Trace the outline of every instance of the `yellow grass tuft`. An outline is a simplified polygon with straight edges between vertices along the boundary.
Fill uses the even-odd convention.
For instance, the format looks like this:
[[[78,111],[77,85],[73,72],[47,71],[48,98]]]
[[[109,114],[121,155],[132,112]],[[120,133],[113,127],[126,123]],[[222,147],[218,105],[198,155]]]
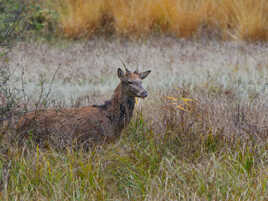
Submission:
[[[247,40],[253,41],[260,40],[268,40],[268,1],[264,0],[257,1],[251,0],[224,0],[220,1],[210,0],[210,4],[207,9],[207,22],[208,24],[221,29],[224,38],[229,38]]]
[[[129,2],[122,0],[114,0],[116,1],[112,1],[109,5],[112,12],[112,14],[114,21],[114,25],[115,29],[118,33],[127,34],[135,33],[136,34],[144,34],[149,32],[151,28],[152,23],[152,19],[150,17],[150,6],[149,8],[150,1],[143,0],[137,1],[129,1]]]
[[[255,41],[258,40],[268,40],[268,0],[262,0],[257,1],[253,0],[223,0],[219,1],[215,0],[115,0],[111,1],[107,0],[57,0],[54,4],[55,9],[59,14],[59,24],[65,36],[74,38],[84,36],[90,36],[95,32],[97,28],[101,28],[105,29],[105,24],[109,23],[116,33],[130,36],[131,35],[141,36],[149,34],[156,30],[165,33],[173,34],[179,37],[191,37],[198,32],[199,28],[205,25],[209,26],[212,30],[220,31],[223,38],[230,38]],[[103,23],[104,19],[109,20]]]

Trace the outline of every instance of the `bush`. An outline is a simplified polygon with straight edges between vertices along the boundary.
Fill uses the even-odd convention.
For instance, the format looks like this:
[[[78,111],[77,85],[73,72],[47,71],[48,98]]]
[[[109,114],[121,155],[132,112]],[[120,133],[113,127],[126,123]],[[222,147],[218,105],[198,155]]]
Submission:
[[[19,99],[17,95],[18,93],[18,89],[14,88],[13,88],[9,85],[9,81],[11,76],[11,74],[7,65],[3,65],[5,64],[2,62],[0,67],[0,122],[2,122],[9,119],[15,114],[18,112],[17,109],[19,105]]]
[[[22,21],[26,6],[23,2],[24,1],[8,0],[1,0],[0,3],[0,12],[1,10],[0,19],[0,44],[3,45],[7,45],[11,39],[19,37],[17,36],[22,32],[23,28]]]
[[[52,16],[49,10],[44,9],[40,6],[39,2],[34,1],[12,0],[0,0],[0,46],[6,45],[4,46],[9,46],[11,41],[17,40],[23,37],[24,38],[28,33],[31,37],[33,31],[39,33],[44,31],[48,31],[52,32],[52,23],[49,18],[49,16]]]

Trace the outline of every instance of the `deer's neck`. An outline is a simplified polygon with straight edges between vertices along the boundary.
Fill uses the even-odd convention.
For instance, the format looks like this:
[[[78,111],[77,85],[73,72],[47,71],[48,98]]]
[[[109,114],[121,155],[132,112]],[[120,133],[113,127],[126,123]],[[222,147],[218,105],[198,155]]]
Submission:
[[[135,106],[135,97],[131,96],[128,96],[123,90],[122,84],[119,84],[114,93],[111,100],[111,104],[107,111],[108,111],[109,118],[112,122],[113,125],[116,132],[121,132],[122,129],[126,127],[129,123],[132,117],[134,108]]]

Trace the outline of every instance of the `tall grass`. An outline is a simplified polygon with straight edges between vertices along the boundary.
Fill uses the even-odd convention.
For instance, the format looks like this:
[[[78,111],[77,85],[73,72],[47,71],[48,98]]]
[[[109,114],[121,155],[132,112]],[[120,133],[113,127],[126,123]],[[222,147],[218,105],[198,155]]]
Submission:
[[[253,1],[255,0],[223,0],[219,1],[215,0],[133,0],[129,1],[125,0],[115,0],[111,1],[105,0],[77,0],[58,0],[52,4],[53,9],[57,10],[59,16],[59,25],[65,36],[73,38],[84,36],[91,36],[97,30],[102,30],[106,31],[107,27],[111,30],[119,34],[135,36],[142,36],[157,32],[167,33],[186,38],[192,37],[203,31],[210,32],[215,32],[225,39],[229,38],[255,41],[268,39],[268,2],[265,0]]]
[[[268,197],[268,180],[267,167],[268,154],[267,127],[262,127],[261,121],[266,114],[260,115],[259,110],[263,112],[267,110],[260,99],[254,103],[257,107],[253,107],[247,103],[240,105],[240,110],[235,110],[236,101],[224,93],[208,94],[196,91],[193,95],[186,89],[180,89],[163,96],[160,103],[153,103],[150,109],[136,110],[135,115],[130,124],[118,141],[111,144],[92,148],[86,152],[82,150],[74,150],[70,147],[66,147],[66,150],[56,151],[52,145],[43,150],[37,145],[28,140],[24,146],[17,146],[2,138],[0,148],[0,200],[7,200],[99,200],[156,200],[248,200],[266,201]],[[243,124],[253,125],[252,129]]]
[[[94,32],[96,28],[100,25],[103,13],[104,1],[100,1],[96,0],[88,1],[79,0],[77,1],[71,0],[67,0],[65,1],[59,2],[57,10],[59,11],[59,20],[63,30],[64,34],[65,34],[70,37],[74,37],[89,36]]]
[[[236,37],[240,39],[247,40],[267,40],[268,34],[268,29],[267,31],[268,23],[268,2],[262,0],[257,2],[250,0],[243,1],[243,0],[225,0],[218,5],[223,9],[219,9],[216,11],[220,14],[216,17],[221,25],[225,29],[225,33],[232,32],[232,37]]]

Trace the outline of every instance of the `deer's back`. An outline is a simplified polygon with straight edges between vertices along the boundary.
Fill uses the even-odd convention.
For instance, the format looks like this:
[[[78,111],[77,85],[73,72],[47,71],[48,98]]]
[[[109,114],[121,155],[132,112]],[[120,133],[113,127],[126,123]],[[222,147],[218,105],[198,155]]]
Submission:
[[[76,108],[66,109],[51,109],[43,111],[31,112],[26,114],[22,117],[18,123],[17,128],[17,133],[22,134],[22,136],[26,136],[30,133],[36,137],[41,139],[47,137],[51,135],[59,135],[64,138],[68,138],[71,139],[76,138],[80,141],[85,141],[90,140],[98,142],[106,139],[108,140],[114,137],[115,133],[111,121],[107,118],[103,109],[96,107],[89,106],[89,107]]]

